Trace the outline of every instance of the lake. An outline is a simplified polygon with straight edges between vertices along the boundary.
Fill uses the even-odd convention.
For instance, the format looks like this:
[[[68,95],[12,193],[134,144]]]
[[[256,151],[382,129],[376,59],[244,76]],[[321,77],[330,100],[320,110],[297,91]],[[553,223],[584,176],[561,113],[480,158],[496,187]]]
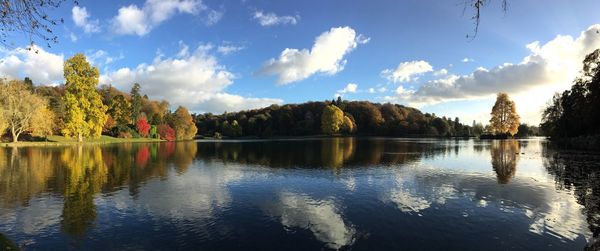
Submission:
[[[331,138],[327,139],[174,142],[162,143],[133,143],[87,146],[0,148],[0,246],[15,246],[27,250],[97,249],[102,250],[144,249],[163,250],[181,249],[210,250],[321,250],[325,249],[362,250],[578,250],[599,248],[600,218],[600,154],[554,149],[543,139],[481,141],[477,140],[402,139],[382,138]]]

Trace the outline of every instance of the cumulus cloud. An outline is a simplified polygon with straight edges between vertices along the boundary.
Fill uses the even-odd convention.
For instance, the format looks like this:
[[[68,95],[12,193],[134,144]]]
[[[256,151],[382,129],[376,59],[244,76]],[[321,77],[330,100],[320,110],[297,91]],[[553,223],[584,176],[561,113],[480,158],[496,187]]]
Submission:
[[[72,18],[76,26],[77,26],[83,29],[85,33],[96,33],[100,31],[99,21],[97,19],[93,20],[89,20],[90,16],[90,15],[85,7],[74,6],[72,9]]]
[[[221,19],[223,13],[215,10],[211,10],[199,0],[146,0],[143,6],[139,7],[134,4],[122,7],[118,10],[118,14],[112,20],[112,29],[116,34],[129,35],[134,35],[142,36],[147,34],[155,27],[175,15],[181,13],[186,14],[197,15],[202,12],[207,12],[206,22],[208,26],[215,23]]]
[[[346,63],[345,56],[360,44],[368,42],[369,39],[361,35],[357,35],[355,31],[349,27],[337,27],[323,33],[316,38],[313,46],[310,50],[306,49],[293,49],[287,48],[283,50],[277,59],[273,58],[267,61],[259,71],[259,74],[266,75],[278,75],[278,84],[287,84],[305,79],[317,73],[323,73],[329,75],[333,75],[340,71],[342,71]]]
[[[297,14],[297,16],[279,16],[274,13],[266,13],[262,11],[256,11],[253,15],[253,19],[257,20],[260,25],[263,26],[285,25],[287,24],[296,25],[298,22],[300,18]]]
[[[181,49],[177,56],[172,58],[164,58],[160,52],[151,64],[143,63],[134,68],[125,67],[102,75],[100,79],[101,84],[111,84],[119,89],[126,90],[130,89],[133,83],[139,82],[142,86],[142,90],[152,98],[165,99],[175,106],[182,105],[188,107],[191,111],[220,113],[226,111],[235,111],[263,107],[273,104],[282,104],[282,99],[266,98],[248,98],[237,95],[225,93],[225,89],[233,83],[234,74],[218,63],[217,59],[209,53],[213,46],[201,45],[191,52],[187,51],[187,46],[181,43]]]
[[[470,62],[474,62],[474,60],[475,59],[471,58],[466,57],[465,59],[464,57],[461,61],[461,62],[466,63]]]
[[[418,61],[402,62],[394,69],[386,69],[381,72],[382,77],[387,79],[392,82],[407,82],[415,80],[415,77],[424,73],[433,71],[433,68],[428,62],[421,60]]]
[[[600,30],[600,24],[595,24],[584,31],[577,37],[559,35],[544,44],[538,41],[526,45],[530,55],[525,56],[520,63],[505,63],[490,69],[480,67],[470,74],[464,75],[458,75],[450,74],[444,77],[425,82],[413,92],[403,96],[386,97],[387,101],[403,102],[416,106],[459,100],[487,98],[493,98],[497,92],[505,92],[510,94],[516,102],[522,117],[532,122],[539,122],[540,112],[544,105],[551,97],[554,92],[560,91],[570,88],[573,80],[581,69],[581,63],[586,55],[600,47],[600,38],[597,34]]]
[[[10,79],[22,79],[25,77],[29,77],[35,84],[49,85],[59,83],[63,78],[63,68],[64,56],[61,54],[55,54],[46,51],[42,48],[34,45],[30,51],[26,48],[17,48],[13,50],[0,50],[0,77]]]
[[[358,85],[354,83],[349,83],[342,89],[337,91],[335,95],[334,96],[336,97],[343,96],[343,94],[348,93],[356,93],[358,90]]]

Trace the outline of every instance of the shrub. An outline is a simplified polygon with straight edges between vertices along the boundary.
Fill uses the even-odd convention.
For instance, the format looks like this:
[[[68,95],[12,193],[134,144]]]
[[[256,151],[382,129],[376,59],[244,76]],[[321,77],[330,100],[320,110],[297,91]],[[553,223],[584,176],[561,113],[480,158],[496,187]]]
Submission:
[[[160,135],[158,133],[157,126],[155,125],[151,125],[149,132],[149,137],[154,138],[160,138]]]

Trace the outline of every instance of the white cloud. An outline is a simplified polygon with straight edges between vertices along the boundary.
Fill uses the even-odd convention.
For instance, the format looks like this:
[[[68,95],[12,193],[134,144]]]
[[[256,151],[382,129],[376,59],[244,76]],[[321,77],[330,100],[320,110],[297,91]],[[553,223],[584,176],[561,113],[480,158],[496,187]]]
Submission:
[[[78,38],[75,34],[71,32],[69,35],[70,38],[72,42],[76,42],[78,39]]]
[[[447,69],[444,68],[433,72],[433,75],[437,77],[442,76],[448,75],[448,73],[449,73]]]
[[[99,50],[95,51],[90,51],[86,53],[86,57],[87,59],[90,63],[91,64],[100,68],[107,65],[119,60],[123,59],[124,57],[123,53],[121,53],[117,56],[112,56],[107,52],[103,50]]]
[[[400,63],[395,69],[386,69],[381,72],[382,77],[387,79],[392,82],[407,82],[415,80],[415,76],[421,75],[421,74],[433,71],[433,68],[428,62],[421,60],[417,61],[413,61]]]
[[[375,89],[373,88],[369,88],[368,91],[370,93],[375,93]]]
[[[204,20],[204,22],[207,26],[211,26],[217,23],[221,20],[224,15],[224,11],[210,10],[206,16]]]
[[[223,55],[228,55],[242,50],[246,48],[247,47],[241,46],[239,46],[228,43],[225,43],[217,47],[217,52],[221,53]]]
[[[101,75],[101,84],[110,84],[122,90],[129,90],[134,82],[141,83],[143,93],[147,94],[152,98],[168,100],[174,106],[182,105],[188,107],[191,111],[220,113],[226,111],[235,111],[263,107],[273,104],[282,104],[282,99],[264,98],[248,98],[226,93],[225,89],[233,83],[234,74],[218,63],[216,58],[208,53],[213,47],[209,45],[201,45],[192,52],[188,52],[187,45],[180,43],[181,49],[175,58],[166,58],[159,52],[151,64],[143,63],[134,68],[123,68]]]
[[[351,93],[356,93],[358,90],[358,85],[354,83],[349,83],[342,89],[337,91],[335,95],[334,93],[334,97],[340,97],[344,95],[342,94]]]
[[[356,32],[350,27],[337,27],[323,33],[317,37],[311,50],[305,49],[300,50],[287,48],[281,52],[279,58],[275,59],[273,58],[267,61],[259,71],[260,74],[269,75],[278,75],[278,84],[286,84],[305,79],[317,73],[323,73],[329,75],[333,75],[343,70],[346,62],[344,58],[346,54],[352,51],[359,44],[368,42],[368,39],[363,36],[357,36]]]
[[[477,99],[494,99],[496,92],[507,92],[515,101],[519,112],[526,122],[533,123],[539,123],[540,113],[546,103],[550,99],[554,92],[560,92],[570,87],[581,68],[581,63],[586,55],[600,47],[600,36],[596,35],[600,28],[600,24],[595,24],[584,31],[576,38],[560,35],[544,44],[537,41],[526,45],[530,52],[521,62],[515,64],[511,63],[505,63],[490,69],[479,67],[473,73],[466,75],[448,75],[442,78],[425,82],[411,95],[400,97],[388,97],[388,101],[408,103],[414,106],[428,105],[458,100]]]
[[[464,63],[472,62],[476,61],[472,58],[471,58],[465,57],[467,58],[464,58],[460,61]]]
[[[13,50],[0,50],[0,77],[11,79],[23,79],[25,76],[31,78],[35,84],[40,84],[44,85],[55,84],[63,80],[63,68],[64,56],[61,54],[54,54],[46,51],[42,48],[34,45],[31,50],[24,48],[17,48]]]
[[[212,10],[203,4],[201,0],[147,0],[141,8],[134,4],[122,7],[118,10],[118,14],[112,20],[112,29],[116,34],[144,36],[152,30],[152,29],[173,16],[180,13],[187,14],[196,15],[203,11],[207,11],[206,24],[211,25],[219,21],[224,13]]]
[[[90,15],[85,7],[74,6],[72,9],[72,18],[76,26],[77,26],[83,29],[85,33],[95,33],[100,32],[100,28],[98,19],[93,20],[89,20]]]
[[[139,36],[142,36],[148,33],[151,29],[144,12],[135,5],[129,5],[131,6],[121,7],[118,11],[118,15],[112,20],[113,31],[118,34],[135,34]]]
[[[341,90],[340,90],[337,92],[344,93],[356,93],[357,91],[358,85],[354,83],[348,83],[345,88]]]
[[[288,24],[295,25],[297,24],[300,18],[299,16],[278,16],[274,13],[265,13],[262,11],[257,11],[253,13],[253,18],[258,21],[261,26],[265,26],[284,25]]]

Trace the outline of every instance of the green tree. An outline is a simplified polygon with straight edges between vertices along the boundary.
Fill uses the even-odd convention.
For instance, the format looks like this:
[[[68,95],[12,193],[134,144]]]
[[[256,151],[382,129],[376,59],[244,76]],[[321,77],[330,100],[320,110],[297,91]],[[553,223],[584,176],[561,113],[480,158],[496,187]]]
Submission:
[[[140,91],[141,91],[141,87],[139,83],[135,83],[132,88],[130,93],[131,97],[131,116],[134,121],[138,119],[142,110],[142,97]]]
[[[340,128],[341,128],[344,122],[344,114],[341,109],[334,105],[329,105],[324,108],[321,117],[321,128],[323,133],[331,135],[335,134],[340,132]]]
[[[98,84],[99,72],[97,68],[90,65],[83,54],[80,53],[75,55],[64,63],[64,74],[66,90],[64,97],[65,108],[65,126],[62,131],[65,136],[70,137],[77,136],[78,141],[82,142],[84,137],[100,137],[103,126],[107,117],[106,111],[109,109],[102,103],[101,97],[96,88]]]
[[[172,120],[173,128],[176,133],[176,140],[184,140],[193,139],[197,132],[197,128],[194,123],[192,117],[188,111],[185,107],[179,106],[173,115]]]
[[[506,93],[498,93],[496,102],[492,109],[490,123],[490,127],[493,133],[498,134],[508,134],[513,135],[517,133],[520,122],[519,116],[516,112],[516,107],[514,102],[510,100]]]
[[[44,127],[52,127],[52,119],[39,121],[34,119],[38,116],[43,116],[43,113],[47,110],[47,102],[42,98],[32,93],[27,89],[26,85],[19,81],[11,81],[7,83],[5,82],[0,83],[0,105],[3,116],[10,130],[13,142],[17,142],[20,135],[24,132],[31,131],[37,128]]]

